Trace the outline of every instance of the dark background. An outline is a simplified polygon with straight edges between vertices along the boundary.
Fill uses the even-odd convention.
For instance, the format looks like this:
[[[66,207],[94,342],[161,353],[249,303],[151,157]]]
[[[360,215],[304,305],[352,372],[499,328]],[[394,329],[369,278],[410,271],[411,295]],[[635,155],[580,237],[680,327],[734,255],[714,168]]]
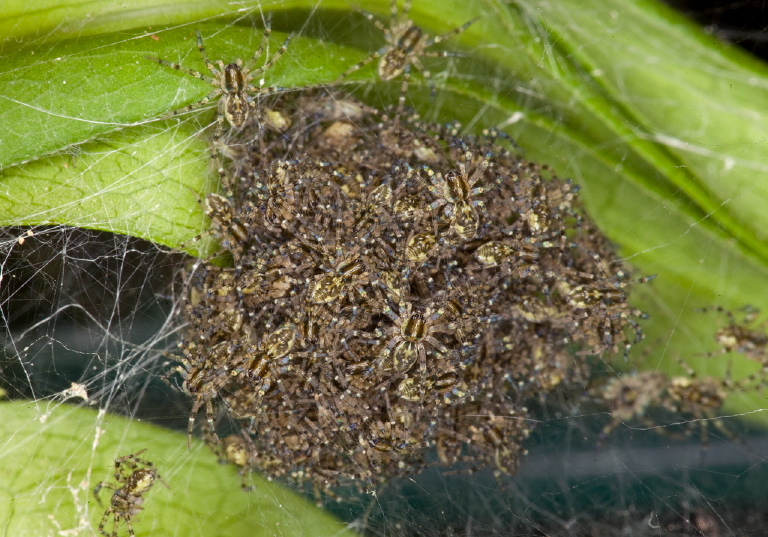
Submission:
[[[767,2],[760,0],[736,0],[728,2],[712,0],[666,0],[667,4],[677,9],[700,24],[707,31],[725,41],[731,42],[758,57],[768,61],[768,19]]]

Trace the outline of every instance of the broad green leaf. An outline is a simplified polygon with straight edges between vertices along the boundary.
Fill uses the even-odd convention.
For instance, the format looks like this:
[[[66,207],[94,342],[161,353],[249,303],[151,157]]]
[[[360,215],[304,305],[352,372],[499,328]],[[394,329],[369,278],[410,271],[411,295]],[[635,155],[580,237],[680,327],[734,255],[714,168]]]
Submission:
[[[0,172],[0,222],[18,224],[61,224],[128,234],[171,247],[178,247],[181,241],[190,241],[204,228],[204,216],[197,192],[209,192],[216,188],[208,173],[205,144],[188,124],[174,125],[159,123],[110,134],[97,142],[84,143],[63,154],[50,156]],[[211,256],[215,249],[209,237],[201,243],[190,242],[185,245],[193,252]]]
[[[343,523],[283,486],[253,476],[254,491],[244,492],[240,489],[241,479],[234,467],[220,465],[210,450],[197,441],[188,453],[185,435],[134,420],[52,402],[40,401],[36,403],[0,403],[0,441],[3,447],[0,453],[0,465],[3,469],[3,485],[0,491],[0,524],[5,535],[20,537],[40,537],[52,535],[96,535],[111,494],[107,488],[100,490],[103,506],[94,499],[93,490],[100,481],[114,482],[114,459],[145,449],[141,457],[153,463],[167,486],[157,481],[145,497],[143,512],[132,518],[136,535],[157,535],[178,536],[197,535],[230,537],[260,535],[352,536]],[[120,524],[119,533],[127,536],[125,525]],[[111,531],[112,523],[109,518],[105,530]]]
[[[210,244],[199,253],[197,244],[188,242],[207,226],[198,199],[214,189],[206,137],[215,102],[202,112],[207,125],[200,129],[196,114],[166,122],[154,119],[166,112],[197,102],[215,89],[207,83],[145,59],[145,55],[164,57],[207,73],[190,29],[154,33],[158,42],[146,35],[110,35],[62,41],[31,57],[27,46],[6,53],[0,78],[0,120],[6,127],[0,134],[0,167],[20,163],[0,170],[0,225],[64,224],[138,236],[170,247],[187,246],[191,253],[210,254]],[[316,40],[296,37],[289,52],[270,71],[269,85],[290,87],[316,83],[335,76],[316,52],[319,45]],[[251,57],[261,40],[261,31],[223,25],[196,25],[203,35],[213,36],[205,42],[211,58]],[[287,35],[275,32],[271,38],[281,44]]]

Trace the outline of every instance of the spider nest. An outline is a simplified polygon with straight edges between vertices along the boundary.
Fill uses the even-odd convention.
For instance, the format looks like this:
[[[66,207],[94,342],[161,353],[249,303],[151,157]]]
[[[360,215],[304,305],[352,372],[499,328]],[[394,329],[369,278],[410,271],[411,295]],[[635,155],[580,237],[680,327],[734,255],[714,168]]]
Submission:
[[[272,477],[284,477],[328,487],[350,479],[363,484],[420,471],[429,459],[474,468],[489,464],[498,472],[514,473],[533,426],[526,403],[585,380],[582,372],[589,354],[626,352],[642,336],[636,320],[644,315],[626,305],[627,273],[608,243],[580,209],[574,184],[554,178],[547,168],[527,162],[503,147],[508,141],[491,132],[479,137],[457,137],[457,127],[426,124],[413,119],[395,124],[349,98],[319,92],[297,96],[280,96],[264,111],[263,136],[255,119],[231,139],[224,188],[228,197],[212,194],[207,199],[208,214],[233,265],[225,268],[203,261],[192,278],[186,312],[187,329],[180,344],[184,388],[195,398],[189,433],[199,409],[204,409],[213,432],[216,410],[224,409],[241,428],[237,463]],[[214,432],[209,442],[221,446]]]

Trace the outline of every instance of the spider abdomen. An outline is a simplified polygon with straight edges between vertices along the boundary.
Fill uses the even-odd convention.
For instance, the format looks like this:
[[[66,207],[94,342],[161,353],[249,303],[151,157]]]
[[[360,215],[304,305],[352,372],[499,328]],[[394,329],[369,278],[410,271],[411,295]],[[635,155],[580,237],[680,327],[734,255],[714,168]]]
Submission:
[[[239,130],[244,125],[248,115],[248,104],[243,94],[231,94],[228,98],[222,99],[222,102],[225,103],[223,112],[227,121],[231,124],[234,129]]]
[[[418,344],[413,341],[402,339],[395,343],[392,349],[385,349],[382,354],[382,358],[380,366],[383,371],[390,372],[399,372],[403,373],[408,371],[415,363],[419,355],[419,349]]]

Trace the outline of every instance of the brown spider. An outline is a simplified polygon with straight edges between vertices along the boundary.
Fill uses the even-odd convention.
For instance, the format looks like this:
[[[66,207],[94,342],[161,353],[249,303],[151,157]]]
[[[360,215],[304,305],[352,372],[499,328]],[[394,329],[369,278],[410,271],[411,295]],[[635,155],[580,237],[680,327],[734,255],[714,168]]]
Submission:
[[[440,42],[464,31],[478,19],[473,19],[458,27],[442,35],[430,37],[426,34],[407,17],[411,6],[411,0],[405,0],[399,14],[396,0],[390,0],[390,24],[388,29],[372,13],[362,10],[357,10],[383,32],[386,44],[377,51],[348,69],[337,78],[336,83],[375,60],[380,58],[378,66],[378,76],[383,82],[392,80],[403,74],[403,79],[395,119],[397,123],[404,107],[405,99],[412,65],[416,67],[430,83],[430,87],[434,90],[434,85],[431,81],[431,74],[421,62],[420,57],[444,57],[452,55],[445,51],[426,52],[426,49]]]
[[[206,199],[206,216],[212,220],[215,228],[215,234],[219,236],[223,248],[231,253],[236,263],[239,264],[252,237],[244,223],[235,215],[234,209],[229,201],[222,196],[215,193],[210,193]]]
[[[483,176],[489,165],[490,154],[486,154],[483,161],[470,176],[469,170],[473,159],[473,154],[461,143],[464,153],[464,162],[458,162],[459,172],[452,170],[443,175],[439,172],[435,172],[429,167],[425,165],[421,167],[427,175],[429,182],[426,186],[436,199],[430,206],[433,210],[445,205],[445,210],[451,221],[451,226],[455,233],[463,240],[471,240],[476,234],[480,221],[476,206],[480,206],[484,203],[479,200],[471,200],[472,197],[487,191],[492,187],[474,186]]]
[[[745,313],[743,321],[739,323],[732,312],[720,307],[713,308],[701,308],[700,312],[705,313],[713,309],[717,312],[726,315],[729,324],[720,328],[715,334],[715,338],[720,347],[720,351],[710,353],[706,356],[712,356],[730,353],[740,353],[751,359],[762,363],[768,361],[768,336],[764,329],[754,329],[750,327],[760,314],[760,310],[750,307],[743,308]]]
[[[253,463],[256,453],[253,443],[243,430],[240,435],[229,435],[223,438],[220,443],[214,442],[213,447],[214,451],[218,453],[220,463],[230,463],[240,468],[239,473],[241,477],[241,489],[246,492],[250,491],[254,489],[253,485],[249,483],[249,476],[253,468]]]
[[[649,427],[654,427],[654,423],[646,416],[649,406],[661,404],[663,395],[668,379],[664,374],[654,371],[643,371],[636,374],[625,375],[612,378],[607,384],[592,389],[590,393],[606,405],[611,416],[611,421],[602,428],[598,445],[621,424],[637,419]]]
[[[146,451],[146,448],[132,454],[116,459],[114,464],[115,470],[114,476],[116,483],[100,482],[94,489],[93,493],[97,500],[101,504],[99,492],[102,488],[108,488],[114,491],[111,497],[109,506],[103,516],[98,528],[99,532],[108,537],[116,537],[120,520],[124,520],[127,526],[129,537],[135,537],[132,525],[132,518],[143,510],[144,496],[152,487],[155,481],[159,480],[165,484],[152,463],[137,457]],[[113,526],[111,534],[107,533],[104,528],[111,514],[113,518]]]
[[[215,433],[214,420],[213,399],[242,371],[240,366],[232,367],[233,363],[242,365],[245,359],[237,357],[237,361],[233,362],[232,356],[239,350],[239,345],[223,341],[213,346],[207,353],[199,348],[197,344],[192,341],[178,344],[185,356],[173,358],[183,364],[170,370],[163,378],[167,381],[167,377],[177,371],[184,380],[182,387],[185,392],[195,398],[188,422],[188,449],[191,449],[191,440],[196,416],[201,406],[205,405],[207,421],[213,438],[219,439]]]
[[[670,412],[684,416],[690,416],[690,420],[685,422],[687,426],[686,436],[691,433],[699,424],[702,452],[707,450],[709,438],[709,426],[710,422],[727,438],[735,440],[736,436],[717,417],[728,393],[742,392],[764,386],[765,380],[760,380],[757,373],[750,375],[736,382],[730,380],[710,377],[699,378],[696,372],[678,358],[679,365],[684,368],[686,374],[669,377],[660,372],[648,371],[613,378],[604,386],[591,390],[609,409],[613,420],[602,429],[599,443],[622,423],[638,419],[647,427],[657,430],[662,435],[680,439],[683,435],[668,431],[652,421],[646,414],[650,407],[662,408]]]
[[[524,277],[534,274],[538,271],[540,256],[535,246],[521,241],[513,245],[506,242],[493,240],[484,243],[474,252],[474,256],[483,268],[500,267],[499,271],[495,278],[503,283],[508,275],[513,275]]]
[[[310,302],[314,304],[330,304],[346,293],[346,288],[355,283],[363,283],[367,274],[367,268],[362,260],[357,255],[357,248],[353,248],[349,254],[345,256],[342,252],[337,252],[338,262],[329,270],[324,266],[320,267],[328,271],[317,278],[314,282],[310,296]]]
[[[411,302],[400,301],[397,314],[386,303],[382,303],[382,312],[395,323],[383,334],[391,337],[380,354],[379,365],[383,371],[390,372],[406,373],[415,363],[418,357],[421,373],[426,376],[427,370],[426,345],[430,346],[446,356],[452,352],[434,337],[437,333],[452,332],[455,327],[450,323],[442,323],[438,320],[446,313],[442,308],[434,309],[430,306],[423,312],[415,311]]]
[[[290,407],[292,404],[283,385],[281,377],[293,369],[289,362],[292,358],[291,352],[300,337],[297,325],[286,321],[262,340],[255,352],[246,370],[247,377],[260,383],[258,394],[259,401],[276,383],[280,388],[286,402]]]
[[[717,417],[717,413],[722,408],[728,393],[744,389],[744,383],[753,377],[749,377],[738,383],[734,383],[727,379],[720,379],[709,377],[699,379],[697,375],[693,370],[686,366],[687,375],[681,375],[670,378],[667,388],[667,396],[662,403],[665,408],[686,415],[690,415],[693,419],[688,425],[689,433],[700,422],[700,434],[702,450],[706,450],[708,446],[710,421],[724,436],[731,440],[737,440],[736,435],[727,429],[723,422]]]
[[[252,85],[252,81],[270,69],[287,49],[292,36],[288,36],[284,43],[272,57],[261,66],[254,69],[254,64],[262,56],[271,32],[271,17],[267,17],[261,44],[254,54],[244,65],[240,58],[226,65],[220,60],[216,61],[218,68],[208,58],[200,32],[196,30],[197,46],[207,68],[215,76],[211,77],[173,62],[153,56],[144,56],[149,60],[182,72],[211,84],[215,89],[199,101],[172,112],[163,117],[170,117],[202,107],[216,97],[221,96],[217,113],[216,126],[213,137],[214,144],[218,141],[223,131],[225,118],[235,130],[240,130],[247,120],[250,109],[258,109],[257,99],[262,96],[272,95],[285,90],[280,87],[264,87]]]

